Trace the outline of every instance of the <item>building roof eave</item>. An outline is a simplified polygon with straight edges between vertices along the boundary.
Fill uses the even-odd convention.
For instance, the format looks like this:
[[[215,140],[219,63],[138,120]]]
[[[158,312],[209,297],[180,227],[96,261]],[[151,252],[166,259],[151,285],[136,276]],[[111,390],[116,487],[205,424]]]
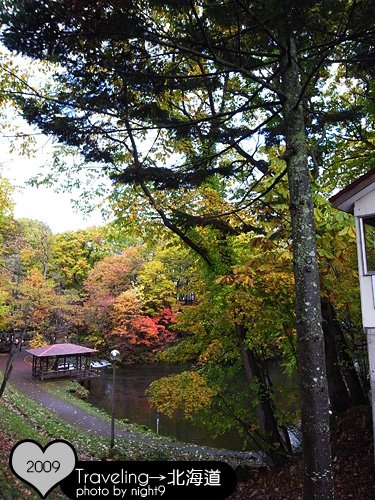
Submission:
[[[375,170],[374,168],[357,179],[349,185],[333,196],[329,200],[332,205],[336,208],[345,212],[353,214],[354,212],[354,203],[360,199],[371,191],[375,189]]]

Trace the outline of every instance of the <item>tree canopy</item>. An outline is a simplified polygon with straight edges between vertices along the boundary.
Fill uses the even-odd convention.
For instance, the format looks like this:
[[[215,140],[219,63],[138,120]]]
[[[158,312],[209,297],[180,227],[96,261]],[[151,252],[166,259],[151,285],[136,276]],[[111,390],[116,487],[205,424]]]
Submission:
[[[352,145],[351,134],[356,133],[355,155],[360,155],[365,144],[373,145],[371,126],[372,93],[365,90],[363,100],[352,93],[349,103],[340,85],[330,86],[335,73],[342,67],[366,89],[373,80],[371,65],[374,55],[374,6],[366,1],[331,0],[326,2],[277,1],[263,2],[237,0],[218,2],[162,1],[148,0],[84,2],[23,0],[7,3],[1,18],[5,25],[3,38],[7,46],[31,57],[49,60],[57,65],[54,88],[16,97],[27,119],[65,144],[78,148],[86,161],[99,163],[115,183],[134,186],[138,195],[143,196],[168,228],[172,230],[213,268],[218,264],[207,240],[210,230],[221,235],[220,266],[234,267],[225,240],[232,234],[256,232],[256,226],[243,212],[263,198],[284,176],[288,175],[294,260],[294,277],[305,458],[306,496],[330,499],[333,493],[329,438],[328,394],[325,373],[318,265],[310,174],[321,177],[336,150],[346,156]],[[276,157],[286,163],[281,171],[264,154],[264,146],[274,146]],[[219,210],[214,200],[219,192],[227,204],[224,211]],[[244,324],[237,326],[240,340],[244,340]],[[336,141],[339,124],[343,141]],[[357,169],[367,167],[362,161]]]

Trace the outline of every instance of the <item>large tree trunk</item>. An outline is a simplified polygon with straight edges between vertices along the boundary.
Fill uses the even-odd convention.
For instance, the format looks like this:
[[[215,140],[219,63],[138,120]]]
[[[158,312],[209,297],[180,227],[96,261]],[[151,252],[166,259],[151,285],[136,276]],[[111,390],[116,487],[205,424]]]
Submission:
[[[306,141],[306,134],[300,96],[302,91],[300,82],[296,48],[292,33],[285,38],[285,50],[281,72],[282,88],[284,96],[282,105],[286,131],[287,148],[285,158],[287,162],[292,226],[295,288],[296,320],[298,343],[298,357],[300,377],[301,403],[302,401],[301,416],[304,462],[304,498],[309,499],[332,499],[334,494],[331,453],[329,418],[329,405],[321,314],[319,273],[316,246],[316,238],[313,207]]]
[[[285,462],[286,456],[289,451],[288,447],[288,443],[285,443],[281,435],[278,427],[271,395],[271,389],[266,382],[261,368],[255,356],[245,345],[246,334],[247,330],[245,326],[241,324],[236,324],[236,331],[246,376],[248,383],[251,383],[256,376],[260,385],[259,396],[260,403],[258,410],[258,417],[265,433],[264,445],[267,449],[263,450],[267,453],[268,459],[268,464],[274,468],[280,466]]]
[[[342,372],[348,388],[353,404],[358,405],[364,405],[369,403],[368,399],[365,394],[359,377],[354,365],[353,360],[349,353],[349,349],[342,328],[340,328],[338,333],[337,342],[339,353],[340,358],[342,365]]]
[[[13,366],[13,362],[15,358],[17,355],[17,349],[13,346],[13,342],[10,347],[10,348],[6,365],[4,372],[3,380],[0,387],[0,398],[2,397],[11,374]]]
[[[336,339],[340,328],[335,317],[335,313],[331,304],[328,300],[322,299],[321,306],[322,306],[323,328],[325,343],[325,349],[327,376],[330,404],[331,409],[333,413],[341,413],[353,405],[353,403],[349,393],[341,371],[337,348]]]
[[[360,380],[354,366],[353,360],[348,351],[348,347],[346,341],[342,328],[336,317],[335,311],[331,303],[327,300],[322,299],[323,328],[325,339],[326,356],[327,374],[331,407],[334,412],[341,412],[351,406],[367,404],[368,402],[364,394]]]

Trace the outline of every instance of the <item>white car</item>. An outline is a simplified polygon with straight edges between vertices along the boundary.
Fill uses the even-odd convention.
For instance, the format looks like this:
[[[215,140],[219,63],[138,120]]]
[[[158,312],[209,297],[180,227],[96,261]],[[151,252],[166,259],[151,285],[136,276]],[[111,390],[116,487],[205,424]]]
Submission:
[[[91,362],[91,368],[98,369],[105,368],[111,366],[111,363],[108,361],[104,359],[100,360],[99,360]]]
[[[59,364],[58,366],[58,370],[61,371],[65,371],[70,370],[68,371],[74,370],[76,369],[75,365],[71,363],[69,364]]]

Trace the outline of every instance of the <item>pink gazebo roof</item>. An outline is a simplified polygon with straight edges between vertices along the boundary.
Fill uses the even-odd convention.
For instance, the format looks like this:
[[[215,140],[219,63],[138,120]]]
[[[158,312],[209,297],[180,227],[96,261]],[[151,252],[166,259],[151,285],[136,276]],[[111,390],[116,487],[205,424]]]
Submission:
[[[26,350],[26,352],[33,355],[33,356],[40,357],[65,356],[69,356],[85,354],[89,354],[97,352],[97,350],[69,343],[64,343],[60,344],[55,344]]]

